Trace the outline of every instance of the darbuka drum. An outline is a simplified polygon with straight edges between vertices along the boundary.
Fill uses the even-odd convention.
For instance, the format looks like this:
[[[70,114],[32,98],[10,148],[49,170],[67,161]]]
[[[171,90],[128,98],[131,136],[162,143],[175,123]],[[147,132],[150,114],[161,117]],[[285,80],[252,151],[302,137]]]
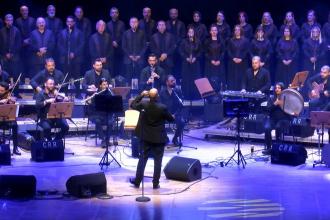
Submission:
[[[293,89],[287,89],[283,90],[280,96],[280,101],[281,99],[283,101],[283,105],[281,105],[282,110],[286,113],[292,115],[299,115],[303,109],[304,107],[304,102],[303,98],[299,92]]]

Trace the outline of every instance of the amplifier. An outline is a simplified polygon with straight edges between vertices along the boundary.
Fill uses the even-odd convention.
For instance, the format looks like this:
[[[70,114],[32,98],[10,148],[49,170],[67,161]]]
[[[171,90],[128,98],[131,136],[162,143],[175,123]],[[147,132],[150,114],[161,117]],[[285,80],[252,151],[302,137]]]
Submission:
[[[306,160],[307,156],[307,152],[304,146],[296,144],[280,143],[274,143],[272,147],[271,159],[271,163],[282,164],[292,165],[296,166],[297,165],[304,164]]]
[[[298,117],[293,119],[292,118],[290,129],[287,130],[289,130],[287,135],[289,135],[304,138],[312,136],[314,134],[315,128],[311,127],[310,124],[310,119],[306,118]]]
[[[39,141],[32,143],[31,148],[31,159],[34,161],[38,162],[55,161],[63,161],[64,159],[64,148],[63,141],[61,140],[54,140],[52,141]]]
[[[10,148],[9,144],[0,144],[0,165],[11,165],[11,155]]]
[[[265,132],[264,125],[265,121],[267,116],[263,114],[251,113],[248,116],[243,118],[242,121],[241,126],[243,127],[242,131],[252,133],[261,134]]]

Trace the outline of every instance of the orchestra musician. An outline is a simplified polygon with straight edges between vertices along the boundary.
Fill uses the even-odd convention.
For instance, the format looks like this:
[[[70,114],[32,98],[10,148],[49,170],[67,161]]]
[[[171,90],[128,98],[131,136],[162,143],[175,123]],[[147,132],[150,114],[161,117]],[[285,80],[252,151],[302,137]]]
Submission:
[[[182,135],[185,124],[184,120],[182,116],[181,112],[183,108],[182,97],[182,92],[180,89],[176,88],[176,80],[174,76],[172,75],[168,75],[166,79],[166,88],[163,88],[160,93],[160,102],[165,105],[171,114],[175,116],[175,120],[176,128],[175,133],[172,140],[172,143],[177,146],[181,145],[180,141],[179,140],[180,135]]]
[[[282,110],[281,105],[283,105],[283,100],[280,99],[280,96],[284,88],[284,84],[281,82],[279,82],[275,84],[275,86],[274,95],[270,96],[267,102],[267,107],[268,117],[264,125],[265,131],[265,138],[266,150],[263,151],[263,154],[270,154],[271,152],[272,140],[271,132],[274,128],[275,129],[276,139],[277,141],[281,139],[283,135],[283,129],[289,126],[291,119],[292,116],[286,113]]]
[[[9,84],[5,82],[0,82],[0,105],[11,104],[15,104],[16,100],[15,98],[11,96],[11,93],[9,89]],[[13,137],[13,154],[17,155],[21,155],[21,154],[18,149],[17,132],[18,134],[18,126],[16,121],[12,121],[10,122],[0,122],[0,127],[7,127],[11,128]]]
[[[64,101],[69,101],[68,97],[65,97],[65,95],[59,93],[59,92],[55,87],[55,80],[50,77],[45,80],[44,87],[44,89],[36,95],[36,105],[38,114],[38,118],[40,119],[39,125],[43,130],[44,136],[48,141],[52,140],[51,133],[51,129],[57,127],[55,128],[60,128],[60,132],[56,133],[55,139],[63,139],[66,134],[68,133],[69,127],[66,121],[66,119],[47,119],[47,114],[49,110],[51,103],[59,102]]]
[[[58,85],[63,81],[64,77],[63,73],[59,70],[55,68],[55,62],[53,58],[47,58],[45,61],[45,69],[37,73],[31,80],[31,85],[34,90],[38,93],[42,91],[44,84],[47,78],[53,78],[56,86],[57,85]]]
[[[154,54],[150,54],[148,57],[148,66],[142,69],[140,76],[140,89],[143,90],[147,90],[153,88],[160,90],[164,82],[165,73],[163,68],[158,65],[158,63],[157,56]]]
[[[309,105],[310,111],[314,111],[321,110],[325,111],[327,110],[327,106],[330,101],[330,67],[326,65],[321,68],[320,74],[316,75],[312,77],[307,81],[307,85],[309,89],[310,93],[310,99]]]
[[[113,126],[113,117],[108,117],[106,112],[98,111],[96,110],[94,97],[101,93],[103,95],[107,93],[110,95],[113,95],[109,87],[109,83],[107,79],[102,77],[99,83],[97,92],[93,94],[93,95],[86,99],[86,101],[90,100],[90,103],[88,107],[89,113],[89,119],[95,124],[95,128],[98,136],[101,140],[101,145],[102,147],[106,147],[106,132],[108,129],[110,133]],[[110,128],[104,130],[103,126],[105,126],[104,125]]]

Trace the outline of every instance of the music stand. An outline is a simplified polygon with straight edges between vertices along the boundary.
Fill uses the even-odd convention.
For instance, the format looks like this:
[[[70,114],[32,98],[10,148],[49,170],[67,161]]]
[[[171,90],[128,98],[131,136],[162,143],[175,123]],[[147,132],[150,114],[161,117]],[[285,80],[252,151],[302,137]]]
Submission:
[[[289,87],[293,89],[298,89],[298,90],[303,87],[306,80],[308,76],[309,72],[307,71],[300,71],[302,72],[297,72],[294,77],[292,81],[292,82]]]
[[[216,95],[216,93],[209,81],[208,78],[201,78],[194,81],[197,88],[202,98],[204,99],[211,96]]]
[[[310,113],[311,123],[311,127],[314,127],[319,129],[317,130],[321,129],[321,132],[318,131],[318,147],[319,161],[314,161],[313,166],[313,167],[317,166],[315,165],[324,164],[324,161],[322,161],[321,156],[321,144],[323,148],[324,128],[330,128],[330,112],[328,111],[313,111],[311,112]],[[322,141],[321,139],[322,136]]]
[[[47,119],[62,119],[71,118],[74,104],[73,102],[58,102],[54,103],[51,103],[47,114]],[[65,149],[65,135],[63,138],[64,146]],[[73,155],[75,153],[71,152],[73,153],[68,153]]]
[[[95,96],[95,107],[97,111],[105,112],[106,114],[107,129],[106,134],[106,150],[99,164],[102,170],[104,166],[108,167],[111,163],[113,161],[109,161],[109,154],[115,162],[121,167],[120,163],[118,162],[114,156],[110,153],[109,148],[109,118],[110,114],[120,113],[123,112],[123,103],[122,96],[113,96],[109,93],[102,93]]]
[[[223,108],[224,116],[227,117],[233,118],[237,117],[237,123],[236,125],[237,133],[236,137],[237,141],[237,149],[234,153],[225,164],[227,166],[230,161],[233,160],[239,166],[241,162],[244,169],[246,164],[247,164],[245,159],[241,151],[240,146],[240,122],[242,117],[244,117],[248,116],[249,110],[249,103],[248,99],[226,99],[224,100],[223,101]],[[237,153],[237,162],[234,158]]]
[[[5,105],[0,105],[0,122],[10,122],[15,121],[18,115],[19,107],[19,105],[15,104],[3,104]],[[3,131],[3,139],[5,142],[5,132],[6,128],[4,128]],[[10,138],[9,141],[10,143]],[[10,127],[9,128],[10,130]]]

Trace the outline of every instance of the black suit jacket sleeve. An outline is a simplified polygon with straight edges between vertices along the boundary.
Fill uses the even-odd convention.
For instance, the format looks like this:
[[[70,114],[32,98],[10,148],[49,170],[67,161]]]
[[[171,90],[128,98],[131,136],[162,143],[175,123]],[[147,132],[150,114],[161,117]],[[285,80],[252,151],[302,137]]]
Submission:
[[[42,78],[43,72],[44,71],[42,71],[38,73],[32,78],[30,83],[33,89],[36,89],[41,83],[43,76]]]
[[[138,95],[133,101],[134,102],[132,102],[130,107],[135,110],[140,111],[143,109],[143,103],[141,102],[143,98],[143,97],[142,95]]]
[[[263,81],[263,85],[260,90],[263,93],[267,93],[269,90],[271,86],[271,84],[270,75],[268,71],[264,70],[263,73],[264,71]]]

